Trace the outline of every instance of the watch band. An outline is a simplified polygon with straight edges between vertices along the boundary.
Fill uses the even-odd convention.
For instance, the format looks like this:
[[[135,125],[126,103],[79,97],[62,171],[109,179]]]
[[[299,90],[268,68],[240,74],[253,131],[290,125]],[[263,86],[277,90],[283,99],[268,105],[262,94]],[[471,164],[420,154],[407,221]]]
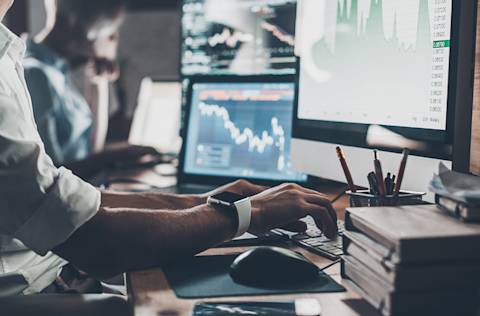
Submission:
[[[251,222],[252,209],[251,202],[250,198],[245,198],[245,199],[238,201],[234,203],[238,216],[238,228],[235,237],[239,237],[246,233],[249,230]]]

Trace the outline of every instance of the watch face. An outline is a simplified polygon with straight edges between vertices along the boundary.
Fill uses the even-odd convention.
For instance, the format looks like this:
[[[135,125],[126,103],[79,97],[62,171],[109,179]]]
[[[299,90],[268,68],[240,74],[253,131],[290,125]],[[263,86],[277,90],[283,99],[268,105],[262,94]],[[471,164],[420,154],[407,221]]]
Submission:
[[[229,192],[222,192],[211,197],[217,200],[226,202],[232,204],[241,200],[245,199],[246,197],[235,193]]]

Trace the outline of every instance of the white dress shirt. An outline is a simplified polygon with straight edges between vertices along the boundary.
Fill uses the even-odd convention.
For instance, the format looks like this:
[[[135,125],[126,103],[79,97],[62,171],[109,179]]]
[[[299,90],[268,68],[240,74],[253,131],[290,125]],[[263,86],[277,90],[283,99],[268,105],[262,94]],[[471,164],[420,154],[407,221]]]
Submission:
[[[56,168],[50,158],[46,153],[34,120],[32,105],[23,74],[22,61],[25,51],[25,43],[0,23],[0,296],[38,293],[53,282],[66,262],[49,251],[68,239],[71,234],[95,215],[100,205],[100,192],[96,189],[75,176],[69,171],[63,168]]]

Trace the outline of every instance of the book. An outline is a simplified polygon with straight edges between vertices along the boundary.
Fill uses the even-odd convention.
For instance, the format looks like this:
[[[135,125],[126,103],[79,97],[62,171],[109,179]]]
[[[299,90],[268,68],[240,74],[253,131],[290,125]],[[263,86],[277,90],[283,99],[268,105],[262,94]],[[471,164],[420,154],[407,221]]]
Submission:
[[[441,163],[440,162],[438,174],[434,176],[430,183],[430,190],[436,194],[445,197],[472,207],[480,207],[480,177],[477,176],[450,171],[446,166]]]
[[[442,209],[451,215],[460,219],[467,222],[476,222],[480,221],[480,206],[470,205],[463,201],[449,197],[436,194],[436,203]]]
[[[366,237],[359,233],[345,232],[343,242],[345,255],[352,260],[365,267],[378,276],[381,280],[390,285],[397,291],[425,290],[454,288],[463,287],[477,287],[480,283],[480,261],[428,263],[422,264],[396,265],[389,261],[388,256],[385,256],[385,252],[376,247],[376,249],[371,247],[373,241],[365,242]]]
[[[473,315],[479,298],[478,291],[476,288],[454,288],[437,290],[419,291],[398,291],[392,286],[380,278],[374,273],[350,256],[343,256],[341,271],[344,283],[360,295],[377,310],[385,316],[393,316],[402,315],[417,316],[433,315],[438,316],[445,315],[459,315],[466,316]]]
[[[360,232],[383,247],[388,250],[388,260],[395,265],[414,263],[444,262],[465,260],[480,261],[480,251],[474,251],[480,243],[480,224],[472,223],[465,223],[445,214],[437,205],[421,205],[417,206],[385,207],[361,208],[348,208],[345,219],[345,231]]]

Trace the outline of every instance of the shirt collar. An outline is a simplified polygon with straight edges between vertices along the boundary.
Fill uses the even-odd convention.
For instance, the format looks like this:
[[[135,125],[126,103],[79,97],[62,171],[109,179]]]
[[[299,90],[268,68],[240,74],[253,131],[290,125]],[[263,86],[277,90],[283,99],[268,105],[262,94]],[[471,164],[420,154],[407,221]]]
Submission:
[[[13,60],[21,62],[25,54],[26,48],[25,42],[13,33],[5,26],[0,22],[0,60],[8,54]]]
[[[27,41],[27,57],[31,57],[57,69],[63,72],[68,72],[68,64],[66,60],[52,50],[45,44],[35,42],[33,39],[29,38]]]

